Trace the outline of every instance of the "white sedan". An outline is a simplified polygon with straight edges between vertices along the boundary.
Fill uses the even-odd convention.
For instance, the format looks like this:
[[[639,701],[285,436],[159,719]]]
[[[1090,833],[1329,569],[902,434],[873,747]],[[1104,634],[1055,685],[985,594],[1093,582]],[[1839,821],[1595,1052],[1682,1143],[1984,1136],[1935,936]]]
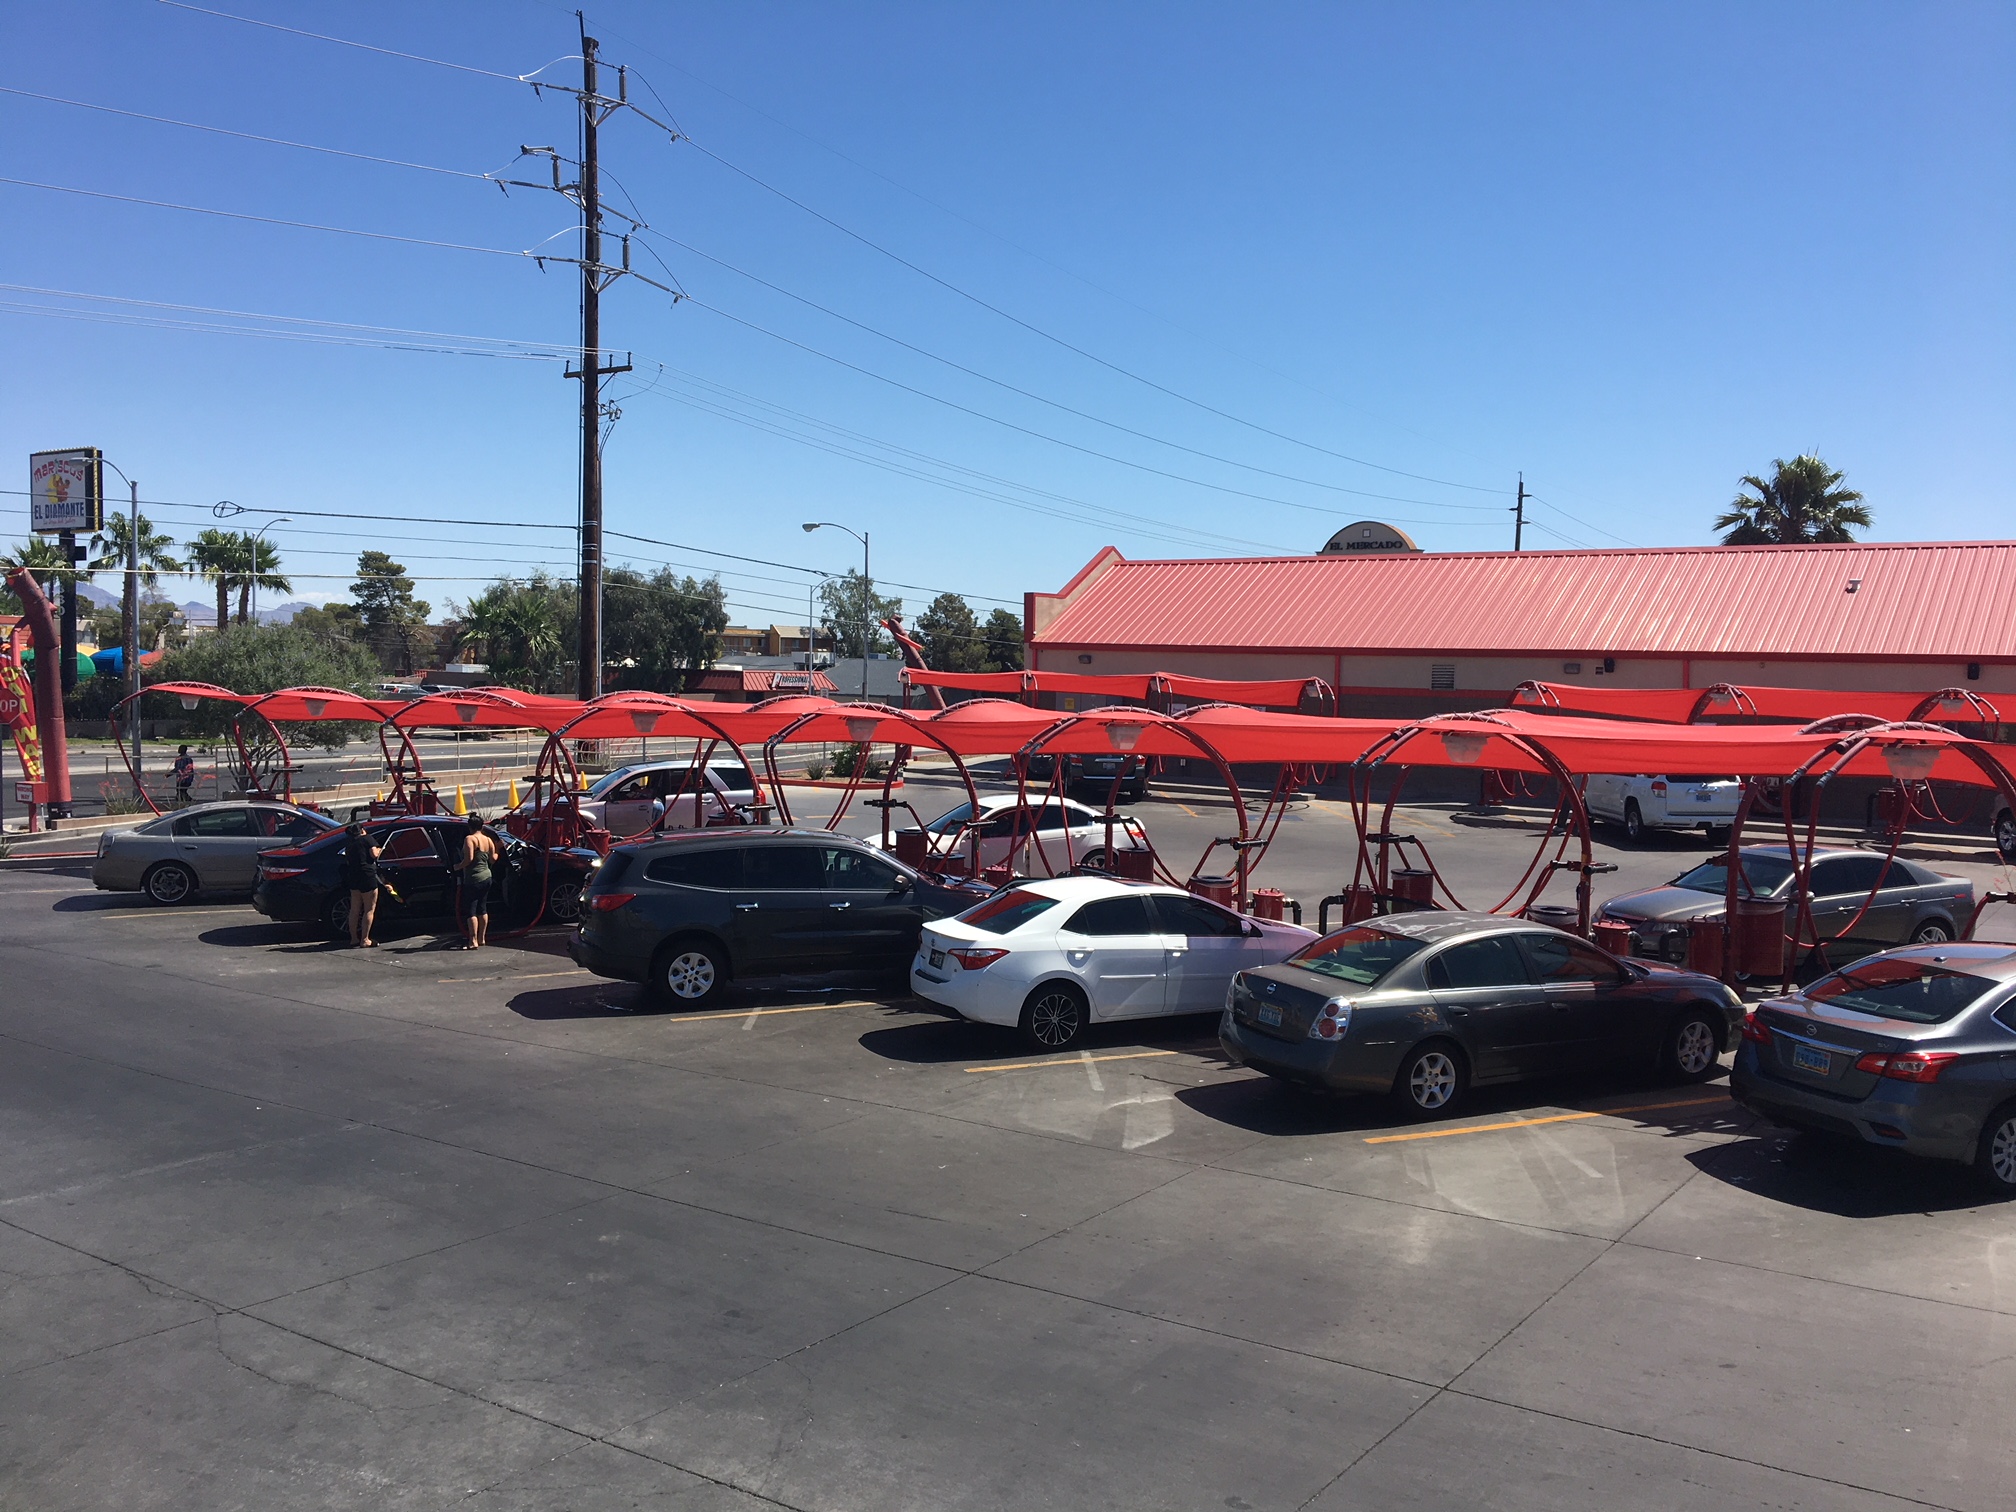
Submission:
[[[1018,799],[1013,795],[992,795],[981,798],[977,823],[983,867],[1010,861],[1018,874],[1047,875],[1068,872],[1076,865],[1106,866],[1108,846],[1105,812],[1072,800],[1052,797],[1035,806],[1033,827],[1029,815],[1018,815]],[[976,827],[971,804],[962,802],[924,827],[930,855],[968,854],[968,833]],[[1146,850],[1148,846],[1138,820],[1129,815],[1115,813],[1112,834],[1112,850]]]
[[[913,992],[972,1021],[1018,1028],[1035,1049],[1067,1049],[1081,1038],[1088,1023],[1219,1011],[1234,972],[1283,961],[1318,936],[1301,926],[1250,919],[1177,889],[1090,875],[1018,883],[957,916],[925,925],[909,978]]]

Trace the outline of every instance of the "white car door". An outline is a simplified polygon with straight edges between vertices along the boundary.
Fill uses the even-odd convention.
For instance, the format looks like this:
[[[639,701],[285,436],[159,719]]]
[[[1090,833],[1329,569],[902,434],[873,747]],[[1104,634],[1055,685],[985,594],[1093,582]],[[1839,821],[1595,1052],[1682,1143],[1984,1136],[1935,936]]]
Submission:
[[[1232,974],[1247,967],[1265,964],[1264,941],[1248,937],[1244,922],[1230,912],[1200,898],[1174,893],[1155,893],[1152,902],[1162,933],[1169,938],[1167,1011],[1173,1013],[1207,1012],[1222,1008]]]
[[[654,779],[657,774],[646,771],[628,779],[611,790],[603,803],[603,826],[613,835],[626,836],[640,833],[650,828],[657,815],[653,797]]]
[[[1622,791],[1625,779],[1616,774],[1592,774],[1585,779],[1584,796],[1585,804],[1592,816],[1613,820],[1621,820],[1623,812]]]
[[[1158,932],[1144,893],[1131,891],[1082,904],[1057,930],[1058,946],[1080,979],[1092,1004],[1092,1018],[1102,1020],[1154,1015],[1166,1011],[1166,959],[1171,942]]]

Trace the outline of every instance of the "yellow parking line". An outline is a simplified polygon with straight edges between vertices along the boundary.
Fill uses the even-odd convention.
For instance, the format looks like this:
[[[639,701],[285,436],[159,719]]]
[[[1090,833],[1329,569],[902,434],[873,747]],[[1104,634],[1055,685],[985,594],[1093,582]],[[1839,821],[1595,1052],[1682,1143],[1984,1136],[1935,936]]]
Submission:
[[[1728,1100],[1724,1097],[1711,1097],[1579,1112],[1487,1124],[1428,1130],[1366,1138],[1363,1143],[1378,1144],[1438,1138],[1527,1127],[1627,1113],[1656,1111],[1682,1107],[1703,1106]]]
[[[795,1014],[861,1006],[880,1007],[885,1005],[865,1000],[851,1000],[845,1002],[758,1009],[694,1015],[675,1015],[668,1021],[677,1024],[695,1023],[727,1019],[745,1019],[770,1015]]]
[[[1116,1061],[1176,1055],[1174,1050],[1153,1050],[1141,1052],[1119,1053],[1109,1055],[1065,1057],[1036,1062],[1006,1064],[964,1068],[966,1074],[1069,1067],[1081,1067],[1091,1062]]]

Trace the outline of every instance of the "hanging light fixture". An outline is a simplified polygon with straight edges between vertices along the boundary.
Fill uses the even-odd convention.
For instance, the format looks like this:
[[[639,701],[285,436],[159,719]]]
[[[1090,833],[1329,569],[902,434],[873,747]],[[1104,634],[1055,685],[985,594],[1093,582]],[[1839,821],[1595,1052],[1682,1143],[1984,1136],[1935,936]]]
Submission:
[[[472,703],[458,703],[453,706],[458,716],[464,724],[474,724],[479,712],[478,706]]]
[[[1107,722],[1105,727],[1106,738],[1113,749],[1120,752],[1130,752],[1138,746],[1143,726],[1137,722]]]
[[[879,722],[875,717],[849,716],[844,721],[850,739],[857,743],[866,744],[872,740],[878,728]]]
[[[635,730],[641,735],[650,735],[662,716],[659,711],[651,710],[633,709],[630,713],[630,719]]]
[[[304,700],[306,711],[311,719],[320,719],[328,706],[328,700],[311,698]]]
[[[193,695],[185,693],[178,696],[180,704],[185,711],[195,711],[199,706],[199,699]]]
[[[1886,766],[1893,776],[1908,781],[1922,781],[1930,777],[1939,757],[1939,749],[1935,744],[1915,743],[1885,744],[1882,748],[1882,755]]]
[[[1439,735],[1446,754],[1452,762],[1462,765],[1475,765],[1481,762],[1489,736],[1478,734],[1441,731]]]

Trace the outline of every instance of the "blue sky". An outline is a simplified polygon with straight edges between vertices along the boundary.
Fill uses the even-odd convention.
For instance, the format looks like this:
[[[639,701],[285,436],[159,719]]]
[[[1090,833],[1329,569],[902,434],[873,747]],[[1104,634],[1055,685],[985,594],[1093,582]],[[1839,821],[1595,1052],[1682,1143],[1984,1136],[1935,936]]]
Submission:
[[[916,609],[945,587],[986,609],[1059,584],[1106,543],[1136,557],[1308,550],[1357,517],[1400,522],[1431,550],[1505,548],[1516,474],[1538,495],[1528,545],[1702,544],[1742,474],[1815,448],[1869,495],[1880,540],[2006,537],[2016,461],[2016,11],[1998,5],[1485,6],[621,5],[590,11],[606,62],[635,67],[634,97],[693,141],[620,114],[602,132],[610,198],[648,223],[632,262],[693,296],[681,304],[632,281],[604,298],[605,342],[636,353],[607,450],[609,528],[680,548],[611,540],[611,559],[722,572],[738,620],[801,617],[809,574],[859,562],[854,542],[798,523],[827,518],[873,533],[876,572]],[[402,330],[565,346],[577,332],[574,271],[513,256],[377,241],[0,184],[9,233],[0,262],[0,455],[68,444],[102,445],[184,538],[225,498],[267,520],[304,597],[340,595],[357,550],[380,544],[411,566],[438,610],[499,572],[572,568],[567,534],[576,507],[575,392],[557,364],[187,329],[276,327],[204,310]],[[146,0],[72,0],[5,11],[0,82],[16,89],[472,174],[541,177],[520,144],[574,145],[572,102],[510,81],[367,52]],[[0,94],[0,176],[515,254],[574,224],[558,197]],[[217,0],[219,10],[514,76],[578,51],[571,9],[537,0],[411,5]],[[1,538],[26,530],[20,494],[0,495]]]

